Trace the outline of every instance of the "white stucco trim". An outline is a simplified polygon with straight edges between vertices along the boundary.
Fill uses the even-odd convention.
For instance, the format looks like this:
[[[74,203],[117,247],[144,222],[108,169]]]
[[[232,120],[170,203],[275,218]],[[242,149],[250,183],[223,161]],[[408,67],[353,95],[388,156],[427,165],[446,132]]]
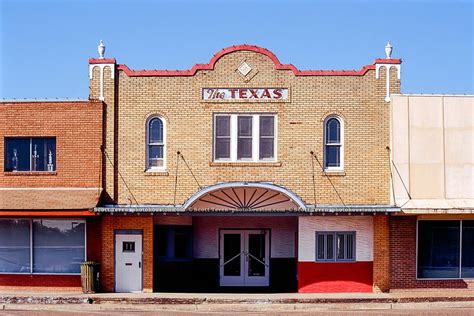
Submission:
[[[100,82],[100,89],[99,100],[103,101],[105,100],[104,95],[104,70],[106,66],[109,66],[111,70],[111,79],[114,79],[114,75],[115,69],[114,64],[90,64],[89,67],[89,79],[91,80],[93,77],[93,71],[94,67],[99,67],[100,73],[99,72]]]

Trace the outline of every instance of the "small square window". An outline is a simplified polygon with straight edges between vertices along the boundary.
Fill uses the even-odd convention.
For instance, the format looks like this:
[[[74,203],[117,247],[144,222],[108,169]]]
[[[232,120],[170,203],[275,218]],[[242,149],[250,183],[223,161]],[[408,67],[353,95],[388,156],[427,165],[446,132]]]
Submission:
[[[123,243],[123,252],[126,253],[124,252],[130,253],[134,253],[135,251],[135,242],[125,241]]]

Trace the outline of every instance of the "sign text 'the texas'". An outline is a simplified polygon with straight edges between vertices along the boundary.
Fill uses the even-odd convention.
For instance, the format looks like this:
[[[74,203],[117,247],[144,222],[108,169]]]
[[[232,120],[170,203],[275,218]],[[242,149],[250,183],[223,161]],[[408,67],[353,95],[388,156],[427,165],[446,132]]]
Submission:
[[[258,101],[278,101],[287,100],[289,95],[287,88],[202,88],[202,99],[206,101],[228,101],[235,100]]]

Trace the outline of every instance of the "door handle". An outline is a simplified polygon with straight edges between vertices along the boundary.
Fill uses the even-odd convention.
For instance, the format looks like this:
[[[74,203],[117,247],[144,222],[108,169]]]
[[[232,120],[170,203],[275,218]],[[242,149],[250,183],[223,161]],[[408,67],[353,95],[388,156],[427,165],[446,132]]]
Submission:
[[[139,268],[141,268],[141,262],[139,262],[138,266],[139,264]]]

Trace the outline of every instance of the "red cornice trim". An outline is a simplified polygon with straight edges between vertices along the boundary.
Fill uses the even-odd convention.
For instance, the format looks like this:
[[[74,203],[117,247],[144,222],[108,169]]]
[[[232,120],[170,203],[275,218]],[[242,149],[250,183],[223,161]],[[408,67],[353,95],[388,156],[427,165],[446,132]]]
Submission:
[[[89,64],[115,64],[116,62],[115,58],[102,58],[104,59],[98,58],[92,58],[90,59],[89,60]]]
[[[38,217],[36,216],[45,217],[81,217],[88,216],[86,217],[94,216],[97,214],[90,210],[62,210],[54,211],[56,210],[46,211],[41,210],[35,211],[24,211],[18,210],[16,211],[0,211],[0,217],[12,217],[10,216],[19,217]]]
[[[249,45],[238,45],[225,48],[215,54],[207,64],[197,64],[188,70],[132,70],[123,64],[118,65],[118,69],[124,71],[126,75],[131,77],[150,76],[194,76],[198,70],[213,70],[216,63],[220,58],[227,54],[238,51],[250,51],[260,53],[270,58],[274,62],[276,70],[291,70],[295,76],[363,76],[368,70],[375,70],[375,63],[386,63],[397,64],[401,63],[401,59],[376,59],[374,64],[365,66],[359,70],[298,70],[293,64],[281,64],[275,54],[265,48]]]
[[[375,64],[401,64],[402,62],[402,60],[400,59],[375,59]]]

